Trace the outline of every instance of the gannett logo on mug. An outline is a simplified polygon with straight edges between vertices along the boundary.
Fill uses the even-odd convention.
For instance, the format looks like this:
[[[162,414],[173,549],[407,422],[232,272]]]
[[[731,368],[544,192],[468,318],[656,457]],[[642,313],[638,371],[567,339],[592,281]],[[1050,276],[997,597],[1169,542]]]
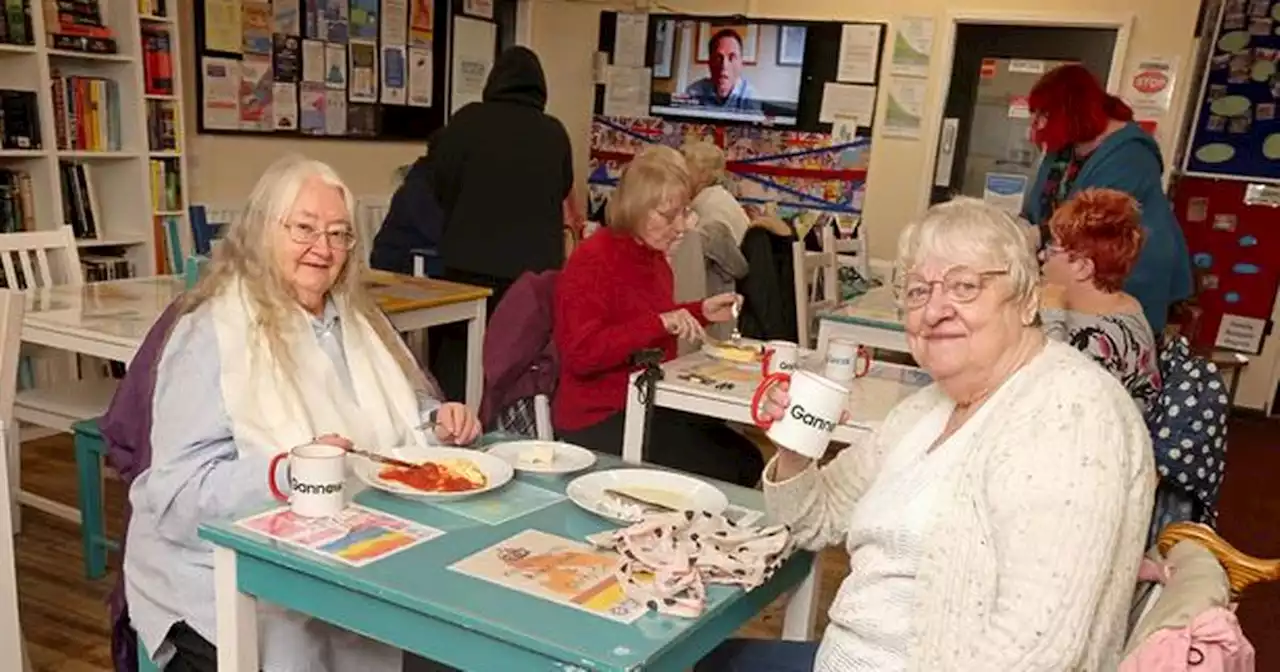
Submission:
[[[778,364],[778,369],[781,371],[794,371],[798,368],[798,364],[795,362],[780,361]]]
[[[322,494],[324,495],[337,493],[343,490],[343,483],[315,484],[311,484],[301,483],[295,479],[290,479],[290,485],[293,491],[298,494]]]
[[[835,422],[821,418],[806,411],[802,405],[797,404],[791,407],[790,412],[791,417],[807,426],[819,429],[825,432],[830,432],[834,430],[836,426]]]

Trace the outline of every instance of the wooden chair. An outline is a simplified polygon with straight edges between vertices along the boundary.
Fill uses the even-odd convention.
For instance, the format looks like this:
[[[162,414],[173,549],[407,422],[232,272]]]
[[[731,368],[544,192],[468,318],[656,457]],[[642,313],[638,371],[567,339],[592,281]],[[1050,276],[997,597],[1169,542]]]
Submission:
[[[0,449],[5,459],[4,468],[0,468],[0,669],[17,670],[31,670],[20,625],[14,544],[14,535],[20,526],[16,499],[19,471],[16,467],[18,458],[18,434],[13,416],[16,391],[24,300],[19,292],[0,290]]]
[[[1280,560],[1266,560],[1251,556],[1241,551],[1219,536],[1212,528],[1198,523],[1182,522],[1169,525],[1159,535],[1157,546],[1160,553],[1165,556],[1180,541],[1191,540],[1209,550],[1223,567],[1230,585],[1233,599],[1237,598],[1249,587],[1256,584],[1280,581]]]
[[[833,309],[839,304],[840,292],[838,273],[839,265],[835,233],[831,226],[822,224],[821,251],[814,252],[806,250],[803,239],[793,243],[793,262],[797,317],[797,343],[804,348],[813,347],[813,323],[820,312]]]

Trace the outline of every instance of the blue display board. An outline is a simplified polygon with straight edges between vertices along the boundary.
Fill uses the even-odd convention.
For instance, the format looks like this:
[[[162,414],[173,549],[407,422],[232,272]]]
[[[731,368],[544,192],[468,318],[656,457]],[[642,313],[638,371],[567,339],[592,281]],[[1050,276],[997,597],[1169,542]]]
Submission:
[[[1213,36],[1213,43],[1185,165],[1187,173],[1280,182],[1280,118],[1276,114],[1280,99],[1280,0],[1227,0]]]

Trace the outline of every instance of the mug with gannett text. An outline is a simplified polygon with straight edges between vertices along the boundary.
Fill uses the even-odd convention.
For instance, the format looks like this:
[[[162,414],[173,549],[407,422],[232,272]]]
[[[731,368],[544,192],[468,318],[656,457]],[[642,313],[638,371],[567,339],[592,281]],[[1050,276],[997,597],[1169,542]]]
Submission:
[[[333,517],[340,514],[346,506],[346,451],[342,447],[321,443],[308,443],[279,454],[271,460],[268,470],[268,479],[272,495],[279,501],[288,503],[292,512],[300,517],[317,518]],[[278,467],[287,458],[289,490],[288,494],[280,490],[276,478]]]
[[[810,372],[801,370],[792,373],[778,372],[765,377],[755,392],[751,405],[752,419],[774,443],[806,457],[817,459],[826,452],[834,430],[840,420],[846,405],[849,392],[847,388],[834,381]],[[783,383],[789,383],[789,403],[781,419],[775,420],[762,412],[770,388]]]

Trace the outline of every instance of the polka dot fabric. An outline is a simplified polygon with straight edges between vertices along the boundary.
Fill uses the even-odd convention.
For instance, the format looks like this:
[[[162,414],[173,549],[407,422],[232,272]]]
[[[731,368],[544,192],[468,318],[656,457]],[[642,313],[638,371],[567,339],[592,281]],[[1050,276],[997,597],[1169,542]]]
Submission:
[[[1187,520],[1212,525],[1216,524],[1218,496],[1225,469],[1228,398],[1225,383],[1215,364],[1193,354],[1185,338],[1169,340],[1160,353],[1160,368],[1164,386],[1148,420],[1160,483],[1152,526],[1153,535],[1169,523]]]

